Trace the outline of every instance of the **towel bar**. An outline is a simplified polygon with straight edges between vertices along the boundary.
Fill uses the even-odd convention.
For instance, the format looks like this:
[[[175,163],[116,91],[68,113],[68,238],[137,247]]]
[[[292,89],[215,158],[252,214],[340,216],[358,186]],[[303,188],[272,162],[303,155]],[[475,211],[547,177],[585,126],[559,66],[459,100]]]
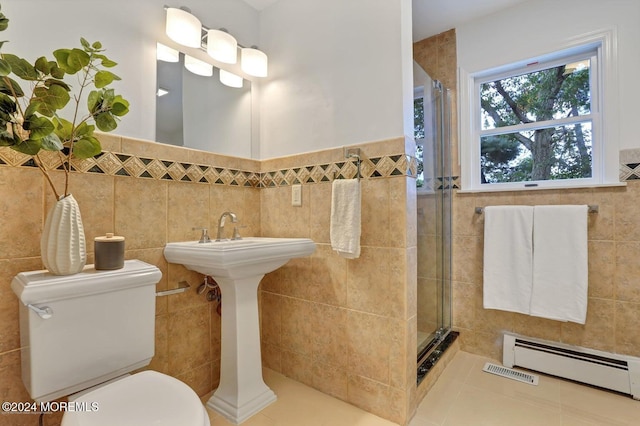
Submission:
[[[362,176],[361,171],[361,165],[360,148],[350,148],[344,147],[344,155],[346,159],[355,158],[356,160],[356,164],[357,170],[356,177],[359,181],[360,180]],[[338,173],[334,172],[334,179],[336,179],[337,174]]]
[[[588,205],[588,213],[598,213],[599,211],[599,205]],[[484,207],[475,207],[474,211],[475,211],[476,214],[482,214],[484,211]]]

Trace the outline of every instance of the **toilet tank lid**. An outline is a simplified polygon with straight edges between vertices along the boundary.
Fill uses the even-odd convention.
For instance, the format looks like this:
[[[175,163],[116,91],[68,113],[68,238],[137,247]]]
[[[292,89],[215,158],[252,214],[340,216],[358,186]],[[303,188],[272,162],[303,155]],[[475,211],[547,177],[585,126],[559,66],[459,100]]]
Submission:
[[[82,272],[73,275],[61,276],[52,275],[46,270],[23,272],[14,277],[11,284],[12,289],[23,304],[40,303],[109,292],[136,287],[154,285],[161,279],[162,273],[157,267],[138,260],[126,260],[123,268],[115,270],[95,270],[94,265],[87,265]]]

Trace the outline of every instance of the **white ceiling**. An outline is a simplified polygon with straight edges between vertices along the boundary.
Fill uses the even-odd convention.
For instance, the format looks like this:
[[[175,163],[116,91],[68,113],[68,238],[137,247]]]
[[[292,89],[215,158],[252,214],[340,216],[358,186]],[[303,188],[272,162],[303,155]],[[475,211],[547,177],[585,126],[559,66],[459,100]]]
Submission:
[[[418,41],[456,27],[460,24],[487,15],[527,0],[413,0],[413,41]],[[243,0],[258,11],[268,7],[279,0]]]

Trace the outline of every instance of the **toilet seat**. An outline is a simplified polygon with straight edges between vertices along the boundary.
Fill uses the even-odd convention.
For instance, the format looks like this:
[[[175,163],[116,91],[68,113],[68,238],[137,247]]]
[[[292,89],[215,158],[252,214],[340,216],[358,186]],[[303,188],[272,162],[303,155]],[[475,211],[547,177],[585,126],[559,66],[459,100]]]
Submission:
[[[143,371],[108,384],[83,394],[73,401],[79,406],[84,404],[88,407],[97,402],[98,406],[98,411],[69,411],[65,412],[60,426],[177,426],[210,426],[207,412],[196,393],[183,382],[167,375],[153,371]]]

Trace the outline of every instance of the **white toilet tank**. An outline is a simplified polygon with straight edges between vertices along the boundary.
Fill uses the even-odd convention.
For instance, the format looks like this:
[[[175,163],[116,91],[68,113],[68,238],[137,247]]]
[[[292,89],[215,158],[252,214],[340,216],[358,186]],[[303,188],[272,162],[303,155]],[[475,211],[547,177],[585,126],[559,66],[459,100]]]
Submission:
[[[22,379],[31,397],[38,402],[47,401],[79,391],[147,365],[154,354],[155,298],[155,285],[162,275],[158,268],[138,260],[128,260],[121,270],[96,271],[90,264],[79,274],[67,276],[54,276],[45,271],[22,272],[13,279],[11,287],[20,300],[20,326],[22,354]]]

